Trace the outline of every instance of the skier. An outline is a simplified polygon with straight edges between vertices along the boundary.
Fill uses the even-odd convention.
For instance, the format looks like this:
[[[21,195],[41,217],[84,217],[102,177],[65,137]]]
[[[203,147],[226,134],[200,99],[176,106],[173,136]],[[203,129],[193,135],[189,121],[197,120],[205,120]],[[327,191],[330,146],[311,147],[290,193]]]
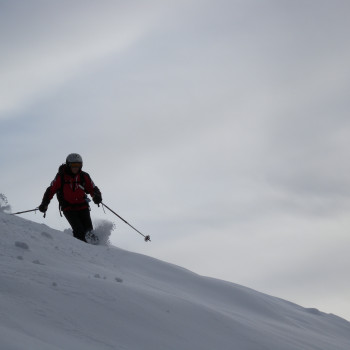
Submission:
[[[87,193],[91,195],[95,204],[99,205],[102,201],[102,196],[100,190],[95,186],[88,173],[82,171],[83,160],[79,154],[74,153],[67,155],[66,164],[61,165],[57,174],[51,184],[46,190],[39,208],[41,212],[46,213],[49,204],[54,195],[57,194],[60,211],[62,210],[64,215],[72,228],[74,237],[87,243],[86,234],[92,231],[93,227],[90,215],[89,198],[88,200]]]

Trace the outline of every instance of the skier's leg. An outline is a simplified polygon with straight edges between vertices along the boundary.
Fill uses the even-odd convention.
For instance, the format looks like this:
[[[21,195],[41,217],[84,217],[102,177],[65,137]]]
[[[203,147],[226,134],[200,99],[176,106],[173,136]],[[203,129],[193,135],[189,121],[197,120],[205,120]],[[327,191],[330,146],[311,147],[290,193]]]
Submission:
[[[71,226],[73,231],[73,236],[78,239],[83,241],[86,242],[85,237],[85,233],[86,233],[84,225],[80,216],[80,215],[79,211],[67,211],[63,212],[67,220]]]
[[[88,232],[93,230],[92,219],[91,221],[90,211],[87,207],[86,209],[80,210],[80,216],[82,224],[84,228],[85,234]]]
[[[85,241],[86,241],[91,244],[95,244],[94,245],[99,243],[99,239],[97,235],[93,232],[93,227],[90,214],[90,210],[89,209],[85,209],[80,211],[80,215],[81,221],[84,227],[85,237]]]

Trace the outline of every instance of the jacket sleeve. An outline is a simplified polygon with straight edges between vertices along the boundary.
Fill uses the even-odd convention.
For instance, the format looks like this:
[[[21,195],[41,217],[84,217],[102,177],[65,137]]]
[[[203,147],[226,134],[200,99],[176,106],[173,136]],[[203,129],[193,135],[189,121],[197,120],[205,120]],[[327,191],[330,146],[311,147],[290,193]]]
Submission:
[[[86,173],[86,181],[85,188],[86,192],[88,192],[93,198],[95,195],[99,195],[102,199],[102,197],[101,193],[98,187],[96,186],[95,185],[91,178],[89,174]]]
[[[45,206],[48,206],[51,200],[55,194],[59,189],[61,186],[61,177],[58,173],[55,178],[51,183],[51,184],[46,190],[43,197],[42,202]]]

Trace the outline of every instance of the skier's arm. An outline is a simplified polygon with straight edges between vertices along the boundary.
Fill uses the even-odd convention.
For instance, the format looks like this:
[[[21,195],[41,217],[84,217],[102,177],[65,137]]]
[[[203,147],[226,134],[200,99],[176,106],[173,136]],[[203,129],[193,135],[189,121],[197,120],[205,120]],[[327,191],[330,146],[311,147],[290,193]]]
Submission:
[[[51,184],[46,190],[43,197],[42,202],[39,208],[40,211],[40,207],[43,209],[47,208],[51,200],[55,194],[59,189],[61,186],[61,177],[58,173],[55,178],[52,182]]]
[[[100,204],[102,201],[102,195],[98,187],[96,186],[95,185],[94,190],[93,200],[95,204]]]
[[[92,197],[95,204],[100,204],[102,201],[102,195],[99,189],[94,183],[88,174],[85,188],[86,190],[91,196]]]

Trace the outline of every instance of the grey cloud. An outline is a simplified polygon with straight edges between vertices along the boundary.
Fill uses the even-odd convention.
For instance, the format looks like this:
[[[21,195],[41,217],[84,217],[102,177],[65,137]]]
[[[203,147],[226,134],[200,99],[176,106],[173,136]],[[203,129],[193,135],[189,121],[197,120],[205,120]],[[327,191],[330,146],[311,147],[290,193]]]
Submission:
[[[164,7],[156,1],[143,5],[139,4],[136,13],[132,4],[127,5],[106,0],[102,6],[97,6],[97,2],[65,2],[58,4],[34,1],[9,4],[2,11],[0,21],[2,25],[2,52],[0,64],[1,74],[3,78],[0,87],[0,96],[2,103],[0,116],[5,116],[8,111],[32,104],[32,100],[47,94],[47,90],[54,89],[81,72],[94,62],[106,56],[123,51],[142,37],[157,23],[157,19],[164,11]]]

